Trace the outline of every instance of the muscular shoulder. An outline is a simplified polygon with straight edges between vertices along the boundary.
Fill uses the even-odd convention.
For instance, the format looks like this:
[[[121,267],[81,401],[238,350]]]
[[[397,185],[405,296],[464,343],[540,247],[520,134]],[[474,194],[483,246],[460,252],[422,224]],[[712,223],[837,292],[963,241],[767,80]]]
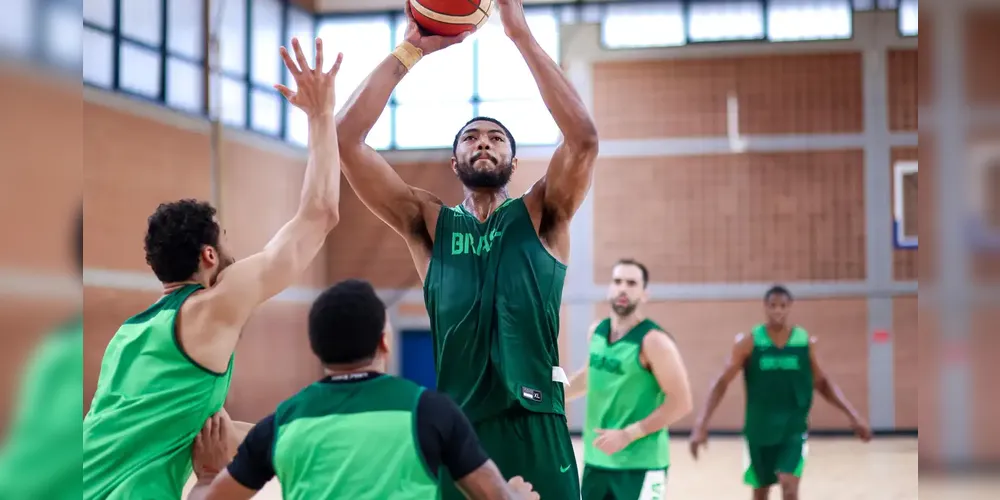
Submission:
[[[673,339],[667,332],[660,330],[651,330],[642,338],[642,346],[644,350],[654,350],[660,352],[669,352],[677,349],[676,343]]]
[[[736,352],[748,353],[752,351],[754,346],[754,339],[752,333],[740,332],[735,337],[733,347]]]

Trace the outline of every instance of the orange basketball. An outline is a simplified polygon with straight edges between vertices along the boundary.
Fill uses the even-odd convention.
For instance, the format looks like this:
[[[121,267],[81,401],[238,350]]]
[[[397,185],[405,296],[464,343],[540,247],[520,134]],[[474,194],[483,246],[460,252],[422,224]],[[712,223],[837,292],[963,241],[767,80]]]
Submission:
[[[486,23],[493,8],[493,0],[408,0],[410,7],[410,11],[418,25],[431,34],[445,36],[455,36],[468,31],[474,31]]]

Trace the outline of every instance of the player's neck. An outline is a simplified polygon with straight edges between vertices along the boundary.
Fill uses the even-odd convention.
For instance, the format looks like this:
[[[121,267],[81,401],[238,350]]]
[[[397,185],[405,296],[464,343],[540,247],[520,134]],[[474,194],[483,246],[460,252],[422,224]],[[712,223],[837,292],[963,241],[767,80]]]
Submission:
[[[358,373],[374,372],[381,373],[385,372],[385,364],[380,360],[374,360],[374,361],[362,364],[346,365],[328,365],[324,367],[324,371],[327,376],[336,376],[353,374]]]
[[[465,200],[462,202],[464,207],[481,221],[485,221],[494,211],[499,205],[509,198],[509,193],[506,187],[493,190],[473,190],[465,187]]]
[[[626,316],[619,316],[613,313],[610,319],[611,319],[612,334],[623,335],[636,326],[646,318],[639,311],[635,311]]]
[[[785,336],[790,335],[791,329],[790,325],[784,324],[772,324],[768,323],[766,326],[766,330],[769,335],[774,336]]]
[[[196,279],[186,280],[186,281],[166,283],[163,284],[163,294],[168,295],[178,290],[179,289],[189,285],[200,285],[207,288],[207,285]]]

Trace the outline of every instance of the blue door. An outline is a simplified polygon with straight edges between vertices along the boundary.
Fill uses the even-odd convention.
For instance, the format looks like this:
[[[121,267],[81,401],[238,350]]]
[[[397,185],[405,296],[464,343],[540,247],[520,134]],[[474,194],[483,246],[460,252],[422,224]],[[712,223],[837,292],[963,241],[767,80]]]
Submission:
[[[434,348],[430,330],[403,330],[401,334],[402,342],[401,360],[401,376],[430,389],[436,389],[436,375],[434,367]]]

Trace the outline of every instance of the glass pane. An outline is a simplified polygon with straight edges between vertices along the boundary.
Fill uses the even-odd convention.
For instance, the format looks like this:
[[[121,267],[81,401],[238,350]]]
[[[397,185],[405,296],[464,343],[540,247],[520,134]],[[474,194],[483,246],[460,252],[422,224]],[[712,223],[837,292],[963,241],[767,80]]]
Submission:
[[[384,108],[382,113],[364,141],[372,148],[381,150],[388,149],[391,143],[391,139],[392,127],[390,106]]]
[[[281,111],[281,102],[282,96],[276,92],[257,89],[253,89],[251,96],[252,115],[253,129],[268,134],[277,135],[280,133]]]
[[[898,15],[900,33],[905,36],[918,36],[918,4],[917,0],[902,0],[899,6]]]
[[[486,100],[529,98],[538,96],[537,86],[527,66],[519,52],[503,31],[499,15],[492,15],[489,22],[474,35],[478,48],[478,92],[481,99]],[[528,13],[527,18],[533,34],[548,55],[559,63],[559,30],[558,19],[549,11],[542,13]]]
[[[160,57],[159,53],[124,41],[120,48],[120,58],[119,79],[120,87],[127,90],[151,98],[158,98],[160,89]]]
[[[853,15],[849,0],[770,0],[768,13],[769,39],[775,41],[815,40],[828,39],[843,39],[851,37]]]
[[[479,115],[495,118],[503,123],[510,131],[517,145],[551,145],[557,143],[560,137],[560,133],[545,104],[539,99],[529,100],[484,102],[479,105]]]
[[[255,82],[269,86],[280,82],[282,62],[279,51],[281,44],[281,25],[282,5],[279,0],[255,0],[253,4],[252,17],[253,28],[252,33],[252,77]]]
[[[225,124],[243,128],[246,128],[246,106],[247,88],[245,82],[240,81],[227,78],[223,78],[220,85],[221,103],[221,121]]]
[[[469,40],[424,58],[411,70],[397,87],[394,94],[397,101],[405,104],[423,101],[431,101],[470,102],[473,96],[474,71],[473,66],[474,43]],[[374,65],[358,80],[359,84],[374,67],[387,55],[388,51],[378,47],[373,53]],[[397,26],[395,39],[403,40],[406,24],[401,22]],[[391,44],[391,39],[386,38],[384,44]]]
[[[83,28],[80,22],[80,11],[70,3],[49,3],[46,8],[45,19],[45,54],[48,59],[59,66],[67,68],[80,68],[82,53],[80,42]]]
[[[888,10],[896,9],[898,4],[897,0],[878,0],[877,4],[879,9]]]
[[[35,14],[33,0],[3,0],[3,13],[0,17],[0,52],[7,49],[16,54],[25,55],[30,53],[33,43]]]
[[[82,8],[83,20],[103,28],[112,29],[114,24],[114,0],[82,0]]]
[[[121,31],[123,36],[129,38],[155,46],[159,46],[162,40],[161,21],[161,0],[128,0],[121,2]]]
[[[605,17],[601,27],[603,44],[609,48],[626,48],[668,46],[680,46],[686,43],[684,32],[684,19],[680,2],[675,0],[637,4],[608,5]]]
[[[286,135],[287,140],[295,144],[302,146],[307,146],[308,142],[308,119],[304,112],[298,108],[289,104],[286,107],[287,124]]]
[[[296,9],[290,9],[289,14],[288,39],[283,41],[282,44],[291,51],[291,38],[298,38],[308,61],[312,64],[314,61],[313,55],[316,35],[314,27],[313,18],[308,14]],[[285,73],[285,81],[289,83],[289,88],[293,87],[294,80],[286,68]],[[336,53],[337,50],[343,51],[339,47],[335,49],[331,47],[328,43],[325,51]],[[343,74],[337,78],[339,84]]]
[[[111,35],[84,27],[82,37],[83,77],[84,81],[91,84],[108,88],[112,87],[114,74],[113,63],[113,56],[114,44]]]
[[[859,11],[868,11],[874,9],[875,7],[876,0],[853,0],[854,10]]]
[[[398,148],[450,148],[453,143],[454,136],[462,125],[473,117],[472,105],[467,103],[449,103],[447,104],[411,104],[398,106],[396,112],[396,140]]]
[[[195,113],[202,113],[203,98],[203,69],[201,65],[196,65],[170,57],[167,62],[167,104],[172,107]]]
[[[745,0],[733,2],[729,1],[715,0],[708,2],[690,4],[690,38],[694,41],[709,41],[757,39],[764,37],[764,25],[763,6],[760,0]]]
[[[167,30],[168,50],[176,54],[185,56],[195,59],[202,59],[204,55],[203,40],[203,15],[202,0],[168,0],[168,25]]]
[[[246,2],[231,0],[212,0],[212,17],[213,26],[221,12],[221,24],[219,40],[220,44],[219,52],[222,70],[242,75],[246,73],[246,52],[247,48],[246,33]]]
[[[376,16],[341,20],[331,19],[325,20],[320,23],[317,36],[322,38],[327,52],[326,66],[332,65],[336,52],[343,52],[344,58],[340,71],[336,80],[337,106],[338,111],[357,87],[368,75],[390,52],[392,34],[387,16]],[[441,54],[428,55],[429,60]],[[408,80],[409,74],[404,80]]]

